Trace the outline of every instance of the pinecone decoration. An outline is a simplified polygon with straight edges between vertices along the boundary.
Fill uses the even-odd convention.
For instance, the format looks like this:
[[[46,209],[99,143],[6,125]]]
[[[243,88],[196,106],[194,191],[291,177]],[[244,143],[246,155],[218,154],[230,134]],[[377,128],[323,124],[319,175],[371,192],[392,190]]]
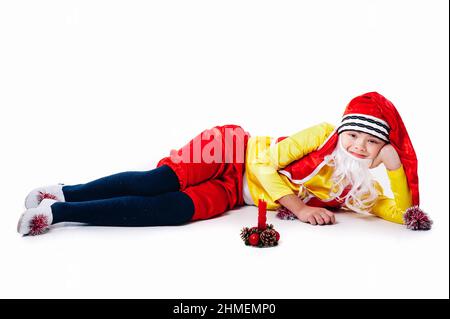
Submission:
[[[276,231],[268,228],[262,232],[261,231],[260,240],[263,246],[273,246],[277,245],[277,238]]]
[[[267,247],[277,246],[280,238],[280,234],[275,230],[273,224],[266,224],[266,229],[262,230],[257,227],[245,227],[241,229],[240,237],[244,241],[245,245],[250,246],[256,247],[260,248]]]
[[[248,227],[244,227],[241,231],[240,235],[241,239],[245,242],[247,242],[248,238],[250,234],[250,229]]]

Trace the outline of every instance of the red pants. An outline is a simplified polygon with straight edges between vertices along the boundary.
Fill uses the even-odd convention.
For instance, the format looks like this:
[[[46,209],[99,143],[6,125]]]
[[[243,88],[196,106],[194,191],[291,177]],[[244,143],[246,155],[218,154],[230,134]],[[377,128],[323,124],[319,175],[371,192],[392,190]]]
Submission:
[[[195,210],[192,220],[207,219],[220,214],[237,206],[244,205],[243,194],[243,174],[245,167],[245,152],[250,134],[238,125],[228,125],[218,126],[205,130],[180,149],[172,152],[171,156],[165,157],[158,162],[157,166],[168,165],[175,171],[180,183],[180,190],[188,195],[194,202]]]

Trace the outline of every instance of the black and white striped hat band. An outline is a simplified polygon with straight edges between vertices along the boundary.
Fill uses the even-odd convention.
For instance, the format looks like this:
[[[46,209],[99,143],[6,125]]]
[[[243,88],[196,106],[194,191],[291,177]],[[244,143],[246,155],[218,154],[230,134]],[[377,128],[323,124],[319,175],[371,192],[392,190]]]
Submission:
[[[339,134],[345,131],[353,130],[362,132],[370,134],[383,140],[386,142],[389,142],[389,136],[390,128],[388,124],[384,121],[378,118],[363,114],[348,114],[343,117],[340,125],[337,130],[338,134]]]

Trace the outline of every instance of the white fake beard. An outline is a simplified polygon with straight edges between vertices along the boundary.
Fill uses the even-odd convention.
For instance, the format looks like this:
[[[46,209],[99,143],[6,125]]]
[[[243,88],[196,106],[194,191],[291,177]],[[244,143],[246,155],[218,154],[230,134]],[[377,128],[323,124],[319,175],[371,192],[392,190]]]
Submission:
[[[353,211],[361,213],[368,212],[373,205],[378,194],[374,186],[373,179],[369,169],[372,163],[373,159],[365,159],[356,157],[344,149],[339,138],[338,145],[333,153],[325,158],[327,165],[334,167],[334,171],[332,176],[333,186],[330,194],[332,197],[339,196],[348,185],[352,185],[350,190],[345,198],[345,205]]]

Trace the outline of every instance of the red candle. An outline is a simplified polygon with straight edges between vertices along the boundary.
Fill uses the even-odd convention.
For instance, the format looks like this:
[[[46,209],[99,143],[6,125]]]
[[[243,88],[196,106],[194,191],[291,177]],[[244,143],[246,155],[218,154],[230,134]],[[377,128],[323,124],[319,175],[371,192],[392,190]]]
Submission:
[[[259,199],[258,206],[258,228],[261,230],[265,230],[266,228],[266,211],[267,205],[266,201],[263,200],[265,199]]]

